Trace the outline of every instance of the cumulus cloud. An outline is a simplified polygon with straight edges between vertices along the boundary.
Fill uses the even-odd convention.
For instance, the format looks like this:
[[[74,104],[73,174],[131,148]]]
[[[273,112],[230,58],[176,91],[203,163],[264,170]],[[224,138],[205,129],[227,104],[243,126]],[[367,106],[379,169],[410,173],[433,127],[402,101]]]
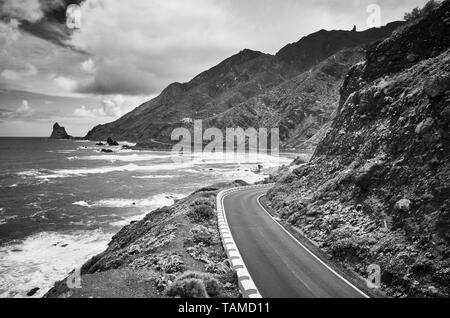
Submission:
[[[35,109],[31,108],[27,100],[23,100],[21,105],[14,111],[7,110],[3,109],[0,110],[0,119],[3,120],[19,120],[28,119],[34,115],[35,113]]]
[[[25,99],[22,103],[22,104],[16,111],[17,114],[23,116],[27,116],[32,115],[35,111],[29,105],[28,101],[26,100]]]
[[[18,29],[19,23],[17,20],[13,19],[7,23],[0,20],[0,52],[4,55],[8,54],[7,53],[7,49],[11,44],[12,43],[18,40],[20,34]]]
[[[103,60],[94,70],[93,68],[94,75],[93,79],[78,88],[78,92],[82,93],[106,95],[113,94],[140,95],[138,94],[157,93],[158,79],[150,72],[146,72],[140,69],[138,66],[124,60],[115,60]]]
[[[147,96],[136,96],[132,97],[120,95],[112,95],[101,100],[101,106],[96,108],[91,108],[84,106],[77,108],[74,112],[74,116],[78,117],[87,118],[117,118],[122,116],[129,112],[133,109],[146,101],[151,97]]]
[[[35,66],[29,63],[27,63],[24,67],[16,69],[6,69],[0,73],[0,76],[4,78],[9,80],[16,81],[23,79],[25,77],[29,77],[34,76],[38,74],[38,72]]]
[[[90,73],[94,73],[95,71],[95,64],[93,60],[91,58],[87,60],[82,62],[81,65],[82,68],[85,72]]]
[[[62,89],[66,92],[72,92],[77,88],[78,84],[76,80],[67,77],[61,76],[50,76],[54,78],[52,78],[53,83]]]
[[[46,12],[63,6],[65,1],[61,0],[2,0],[0,4],[0,15],[12,19],[16,19],[20,21],[25,21],[33,23],[38,21],[44,18]]]
[[[41,2],[38,0],[4,0],[2,2],[1,9],[2,15],[5,15],[11,18],[17,19],[21,21],[36,22],[44,17],[44,13],[41,7]]]

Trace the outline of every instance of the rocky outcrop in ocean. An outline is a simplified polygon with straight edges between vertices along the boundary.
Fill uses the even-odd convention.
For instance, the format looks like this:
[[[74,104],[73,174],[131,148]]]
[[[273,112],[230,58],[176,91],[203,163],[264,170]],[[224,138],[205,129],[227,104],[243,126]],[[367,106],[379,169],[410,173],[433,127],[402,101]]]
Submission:
[[[65,128],[61,126],[57,123],[55,123],[53,127],[53,129],[50,139],[73,139],[73,137],[69,135],[68,134],[65,129]]]

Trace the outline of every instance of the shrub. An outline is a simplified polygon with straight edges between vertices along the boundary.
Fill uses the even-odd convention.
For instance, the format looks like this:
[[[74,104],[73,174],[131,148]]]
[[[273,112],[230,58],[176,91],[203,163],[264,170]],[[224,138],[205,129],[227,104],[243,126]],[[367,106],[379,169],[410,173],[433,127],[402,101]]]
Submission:
[[[192,237],[192,241],[197,244],[202,243],[206,245],[207,246],[214,244],[213,231],[209,230],[208,228],[201,225],[197,225],[199,226],[196,226],[190,230],[190,233]]]
[[[207,294],[211,297],[216,298],[214,297],[219,297],[221,293],[221,286],[219,282],[212,276],[210,274],[197,272],[187,272],[179,277],[177,280],[181,281],[186,280],[190,280],[194,279],[201,280],[203,283],[205,287]]]
[[[208,298],[208,294],[207,294],[205,286],[202,280],[193,278],[195,279],[176,280],[173,284],[168,287],[166,291],[166,295],[170,297],[191,298]]]
[[[197,298],[220,297],[222,289],[221,284],[212,276],[206,273],[194,272],[187,272],[182,275],[178,277],[174,283],[167,288],[166,295],[170,297],[193,298]]]
[[[215,212],[214,208],[209,205],[197,205],[193,207],[189,215],[193,220],[200,221],[210,220],[214,216]]]
[[[215,207],[215,205],[213,201],[207,198],[203,197],[199,198],[198,198],[190,205],[193,206],[198,206],[205,205],[209,206],[213,208]]]
[[[440,4],[442,2],[434,0],[429,0],[421,10],[419,7],[414,8],[411,12],[405,13],[404,18],[404,20],[408,22],[416,20],[426,15],[430,12],[434,11]]]

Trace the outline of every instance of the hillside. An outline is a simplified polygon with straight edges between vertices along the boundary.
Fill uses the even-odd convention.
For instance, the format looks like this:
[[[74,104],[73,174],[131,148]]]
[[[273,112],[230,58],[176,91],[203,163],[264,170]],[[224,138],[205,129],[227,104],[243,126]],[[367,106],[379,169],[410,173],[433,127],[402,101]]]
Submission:
[[[268,195],[269,203],[282,219],[312,240],[335,260],[367,278],[367,269],[370,264],[380,265],[382,288],[388,295],[398,297],[450,297],[450,165],[448,159],[450,155],[450,49],[450,1],[446,0],[436,10],[402,27],[390,37],[369,47],[364,61],[352,67],[345,80],[337,113],[326,136],[319,144],[311,162],[275,178],[278,184]]]
[[[170,296],[186,297],[186,292],[192,298],[241,298],[236,274],[230,267],[220,237],[215,208],[215,197],[221,189],[247,185],[242,180],[229,184],[219,184],[199,190],[169,207],[165,207],[151,212],[143,220],[131,223],[115,235],[104,252],[94,257],[81,267],[82,289],[68,289],[67,283],[68,278],[56,284],[44,297],[51,298],[154,298],[167,297],[171,286],[185,276],[194,274],[205,282],[206,290],[204,286],[193,286],[192,291],[188,290]]]
[[[338,108],[339,94],[345,75],[352,65],[362,60],[364,51],[360,48],[353,48],[340,51],[306,72],[299,75],[286,82],[235,107],[215,117],[208,119],[204,125],[215,127],[240,127],[244,128],[279,127],[281,140],[283,148],[292,148],[297,147],[313,136],[331,119],[334,112]]]
[[[244,50],[196,77],[188,83],[172,83],[156,98],[142,105],[123,117],[112,123],[95,127],[87,134],[86,139],[95,140],[104,140],[108,137],[118,140],[126,140],[137,142],[142,146],[153,146],[159,143],[170,143],[170,135],[173,129],[184,125],[185,119],[199,119],[208,120],[222,128],[226,127],[221,119],[230,110],[238,116],[240,110],[251,109],[258,101],[252,99],[265,93],[270,109],[282,113],[282,117],[294,112],[302,113],[302,107],[308,98],[304,97],[298,106],[292,96],[290,105],[285,104],[280,110],[278,103],[282,98],[283,90],[287,89],[289,94],[300,90],[301,82],[308,78],[308,71],[330,57],[344,49],[358,47],[388,37],[401,23],[392,23],[384,27],[361,32],[351,31],[320,31],[282,49],[275,56],[251,50]],[[294,123],[285,123],[285,140],[299,134],[299,138],[306,140],[319,130],[321,124],[329,118],[325,118],[331,113],[328,108],[338,100],[338,95],[332,93],[320,112],[321,118],[313,119],[314,124],[308,124],[306,118],[298,120]],[[339,84],[351,58],[348,59],[343,67],[337,67],[337,74],[333,74],[326,80],[318,79],[319,90],[324,90],[320,86],[332,81],[330,91],[334,91]],[[272,118],[261,118],[254,124],[272,122]],[[299,121],[301,125],[300,132],[294,130]],[[311,100],[317,100],[313,93]],[[316,108],[323,107],[318,102]],[[256,108],[252,113],[260,111]]]

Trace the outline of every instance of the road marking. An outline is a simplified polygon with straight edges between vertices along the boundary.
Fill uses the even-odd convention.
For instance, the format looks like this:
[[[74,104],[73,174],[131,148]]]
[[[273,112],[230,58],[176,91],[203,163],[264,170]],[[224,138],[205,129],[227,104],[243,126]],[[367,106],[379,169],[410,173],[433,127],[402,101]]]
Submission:
[[[335,275],[346,283],[356,291],[366,298],[370,298],[370,297],[360,290],[350,282],[337,272],[329,266],[311,251],[299,241],[276,220],[275,219],[264,207],[259,200],[266,195],[264,194],[262,195],[261,195],[257,198],[257,202],[264,212],[266,212],[273,221],[286,233],[293,239],[303,248],[310,254]]]

